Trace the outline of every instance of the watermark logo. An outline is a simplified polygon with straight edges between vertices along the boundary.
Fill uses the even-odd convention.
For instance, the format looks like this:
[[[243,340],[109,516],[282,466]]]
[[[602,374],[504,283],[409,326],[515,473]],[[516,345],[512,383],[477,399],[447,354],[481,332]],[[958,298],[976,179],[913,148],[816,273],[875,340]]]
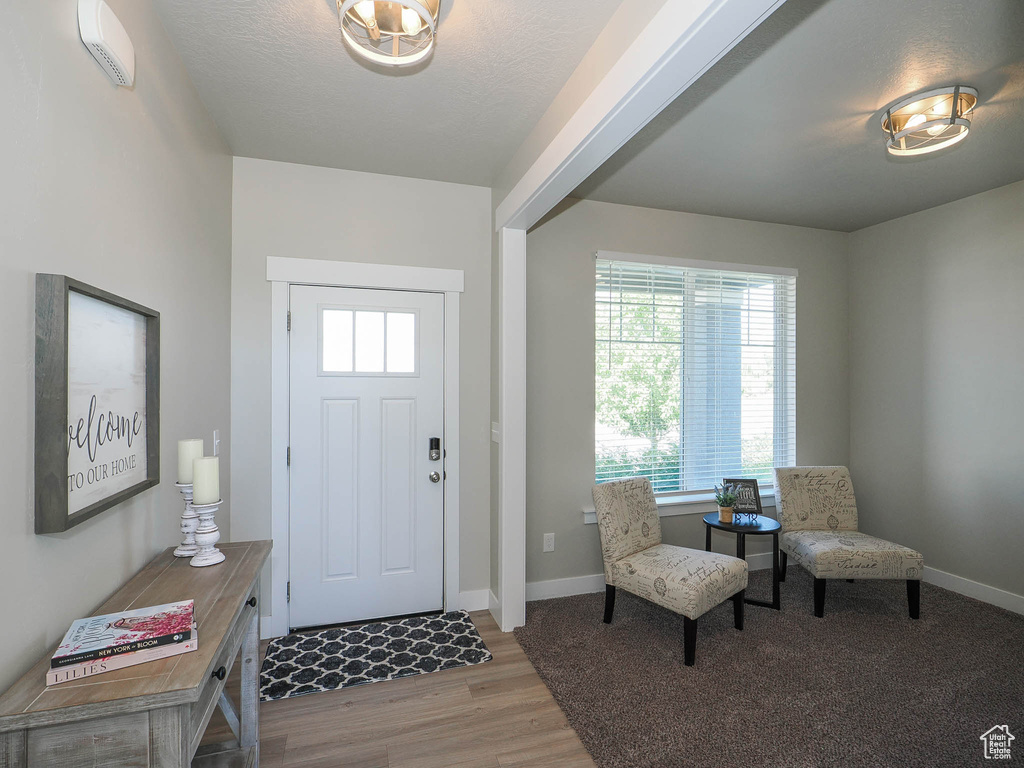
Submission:
[[[992,727],[979,737],[984,742],[984,759],[999,760],[1011,760],[1011,742],[1016,739],[1010,732],[1006,724]]]

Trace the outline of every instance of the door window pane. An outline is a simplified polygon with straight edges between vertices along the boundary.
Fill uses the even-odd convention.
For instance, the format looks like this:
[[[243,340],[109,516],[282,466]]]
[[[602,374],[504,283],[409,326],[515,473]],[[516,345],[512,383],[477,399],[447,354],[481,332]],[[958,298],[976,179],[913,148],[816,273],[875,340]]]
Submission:
[[[329,309],[322,312],[322,367],[325,372],[353,372],[353,312],[349,310],[339,310]]]
[[[404,375],[417,373],[418,350],[417,335],[417,313],[413,311],[396,311],[364,309],[322,308],[321,313],[321,372],[325,374],[363,374]]]
[[[382,373],[385,369],[385,312],[355,311],[355,371],[363,373]]]
[[[415,373],[415,313],[387,312],[387,373]]]

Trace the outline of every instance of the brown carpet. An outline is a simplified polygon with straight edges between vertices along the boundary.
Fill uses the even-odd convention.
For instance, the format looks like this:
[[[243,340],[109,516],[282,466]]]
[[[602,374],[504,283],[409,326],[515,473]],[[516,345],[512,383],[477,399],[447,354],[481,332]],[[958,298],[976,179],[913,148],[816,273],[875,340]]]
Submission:
[[[824,619],[812,617],[812,578],[791,563],[782,591],[782,612],[747,605],[745,630],[734,630],[731,601],[709,612],[699,619],[695,667],[683,666],[682,618],[620,590],[612,625],[602,624],[603,593],[528,603],[527,624],[514,633],[599,767],[730,766],[879,768],[885,766],[936,768],[992,765],[984,759],[981,733],[1004,723],[1017,738],[1013,760],[1024,761],[1024,617],[923,583],[920,621],[908,619],[905,582],[829,582]],[[770,596],[770,572],[752,572],[748,595]]]

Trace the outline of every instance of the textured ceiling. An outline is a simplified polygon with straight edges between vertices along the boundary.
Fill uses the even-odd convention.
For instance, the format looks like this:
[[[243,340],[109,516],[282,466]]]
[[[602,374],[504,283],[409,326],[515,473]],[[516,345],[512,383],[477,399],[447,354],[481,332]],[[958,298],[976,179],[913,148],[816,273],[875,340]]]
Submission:
[[[435,50],[428,62],[408,68],[379,68],[356,59],[340,40],[335,0],[155,0],[159,13],[205,104],[236,155],[489,186],[534,126],[620,3],[614,0],[442,0],[442,17]]]
[[[575,191],[573,196],[625,204],[850,231],[1024,179],[1024,3],[1020,0],[789,0],[785,5],[644,129]],[[974,86],[981,92],[969,137],[957,147],[922,158],[899,159],[888,156],[878,120],[885,106],[917,91],[958,83]]]

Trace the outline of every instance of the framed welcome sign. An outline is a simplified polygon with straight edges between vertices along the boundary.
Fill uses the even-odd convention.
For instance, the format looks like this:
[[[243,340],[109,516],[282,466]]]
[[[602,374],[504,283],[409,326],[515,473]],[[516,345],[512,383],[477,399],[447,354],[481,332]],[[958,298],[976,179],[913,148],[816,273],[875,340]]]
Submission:
[[[61,275],[40,274],[36,275],[35,508],[35,533],[59,533],[159,483],[159,312]]]

